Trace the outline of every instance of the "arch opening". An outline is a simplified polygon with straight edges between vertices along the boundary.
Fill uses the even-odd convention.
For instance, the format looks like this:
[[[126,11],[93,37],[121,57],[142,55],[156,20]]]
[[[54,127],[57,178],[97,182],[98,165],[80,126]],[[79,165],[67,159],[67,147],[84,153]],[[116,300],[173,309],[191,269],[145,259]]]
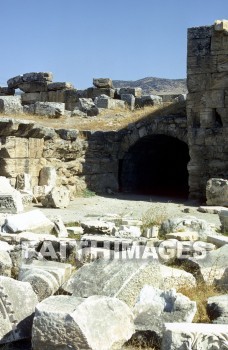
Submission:
[[[124,192],[140,194],[187,198],[189,193],[187,164],[190,160],[188,146],[185,142],[173,137],[164,135],[154,135],[144,137],[138,141],[129,150],[119,164],[119,184],[120,192]]]

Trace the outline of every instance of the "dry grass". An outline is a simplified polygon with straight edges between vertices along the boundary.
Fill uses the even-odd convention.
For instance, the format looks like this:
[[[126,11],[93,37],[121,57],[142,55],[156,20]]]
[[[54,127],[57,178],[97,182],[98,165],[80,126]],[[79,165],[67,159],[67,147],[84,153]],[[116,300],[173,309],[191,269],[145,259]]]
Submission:
[[[217,296],[222,294],[223,293],[219,290],[213,285],[207,285],[203,282],[199,282],[196,287],[191,287],[187,285],[185,286],[181,286],[178,290],[178,292],[183,294],[189,298],[191,299],[189,300],[195,301],[197,305],[197,311],[195,316],[193,320],[193,323],[211,323],[211,321],[207,313],[207,299],[210,297]]]
[[[124,110],[120,109],[112,110],[105,110],[97,116],[93,117],[81,117],[77,116],[73,117],[49,118],[45,116],[23,114],[11,115],[6,115],[0,114],[0,118],[11,118],[20,120],[21,119],[28,121],[35,122],[42,125],[49,127],[55,128],[76,129],[81,131],[88,130],[94,130],[115,131],[120,130],[129,126],[129,124],[133,124],[143,120],[150,122],[150,120],[156,117],[160,117],[175,114],[185,115],[185,104],[175,103],[168,103],[163,106],[150,106],[138,109],[131,111],[128,109]]]

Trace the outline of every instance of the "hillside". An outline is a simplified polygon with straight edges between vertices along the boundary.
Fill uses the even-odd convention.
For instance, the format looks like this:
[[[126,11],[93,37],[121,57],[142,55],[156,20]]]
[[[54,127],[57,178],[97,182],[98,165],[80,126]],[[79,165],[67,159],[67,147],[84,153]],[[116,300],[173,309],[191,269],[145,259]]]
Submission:
[[[144,95],[149,94],[178,94],[185,93],[187,92],[186,79],[168,79],[152,77],[147,77],[145,78],[133,81],[115,80],[113,80],[113,84],[115,88],[126,87],[141,87]]]

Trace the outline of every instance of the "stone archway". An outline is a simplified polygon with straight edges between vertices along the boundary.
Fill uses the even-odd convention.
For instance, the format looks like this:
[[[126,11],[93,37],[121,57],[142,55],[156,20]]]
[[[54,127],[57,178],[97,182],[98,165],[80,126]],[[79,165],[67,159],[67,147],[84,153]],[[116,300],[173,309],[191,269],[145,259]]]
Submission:
[[[190,159],[189,154],[188,145],[184,142],[175,137],[162,134],[152,134],[154,135],[145,136],[136,141],[135,144],[130,147],[119,164],[119,186],[121,192],[127,192],[145,194],[163,195],[167,196],[187,198],[189,189],[188,186],[188,174],[187,165]]]

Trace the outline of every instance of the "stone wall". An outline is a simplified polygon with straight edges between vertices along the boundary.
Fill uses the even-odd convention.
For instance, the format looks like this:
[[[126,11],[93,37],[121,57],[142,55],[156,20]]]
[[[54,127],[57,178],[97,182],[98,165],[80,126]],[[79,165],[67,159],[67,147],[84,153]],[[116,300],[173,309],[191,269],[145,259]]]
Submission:
[[[188,139],[189,148],[191,160],[188,166],[189,174],[190,196],[197,197],[205,195],[206,183],[209,178],[214,177],[228,178],[228,146],[227,142],[228,132],[228,21],[216,21],[213,26],[193,28],[188,29],[188,49],[187,68],[188,76],[187,80],[189,93],[187,99]]]

